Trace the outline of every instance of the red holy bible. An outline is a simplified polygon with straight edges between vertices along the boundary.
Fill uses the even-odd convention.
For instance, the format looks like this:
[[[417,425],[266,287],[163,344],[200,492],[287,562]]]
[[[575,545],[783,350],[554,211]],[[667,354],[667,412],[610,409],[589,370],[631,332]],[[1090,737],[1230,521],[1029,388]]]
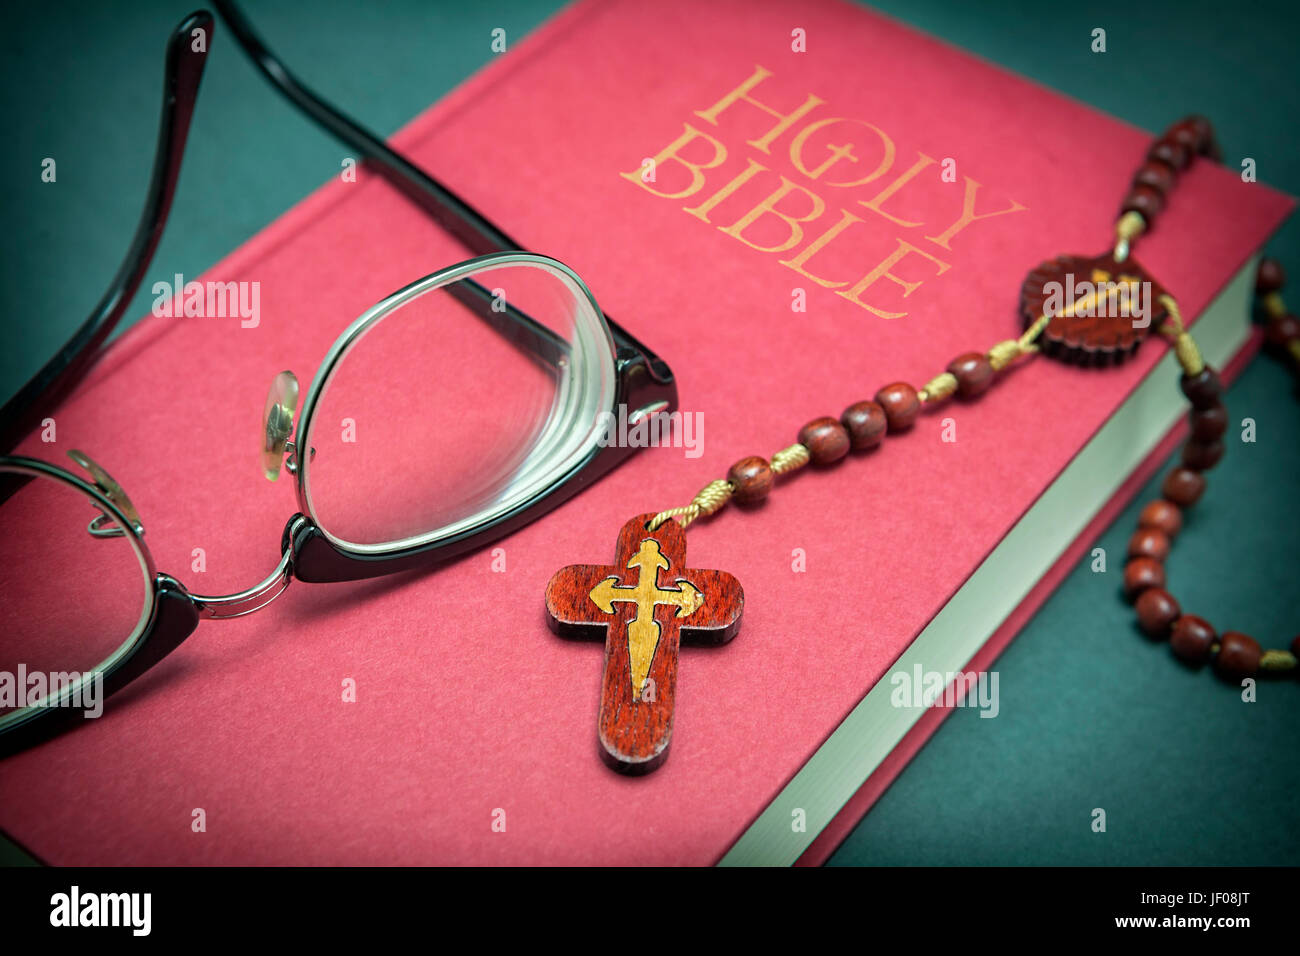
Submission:
[[[609,562],[613,538],[629,518],[681,503],[738,458],[793,443],[792,425],[842,408],[893,380],[922,381],[956,354],[1020,334],[1019,290],[1030,269],[1060,254],[1103,252],[1146,134],[870,12],[843,3],[582,2],[555,18],[395,136],[398,146],[533,249],[564,261],[588,280],[599,302],[672,364],[684,413],[707,423],[694,448],[649,448],[563,506],[495,546],[420,575],[346,585],[295,584],[264,613],[206,627],[86,726],[5,762],[0,780],[0,827],[49,863],[643,863],[786,862],[823,856],[934,728],[943,711],[891,704],[888,674],[981,669],[1035,607],[1182,411],[1163,342],[1150,340],[1123,366],[1105,372],[1032,361],[979,401],[929,418],[873,455],[826,472],[807,468],[759,509],[736,509],[690,528],[690,567],[729,569],[745,588],[743,635],[718,649],[684,652],[675,687],[672,757],[649,777],[622,777],[603,766],[595,739],[603,687],[593,647],[551,633],[542,596],[557,567]],[[192,548],[205,548],[207,569],[181,578],[203,594],[237,590],[274,564],[292,493],[264,482],[251,450],[267,382],[282,368],[312,369],[347,322],[395,288],[464,256],[418,212],[364,171],[357,183],[330,182],[203,276],[205,280],[260,282],[259,323],[150,316],[128,331],[59,414],[59,446],[84,448],[114,474],[140,508],[159,567],[190,568]],[[1210,163],[1195,164],[1139,253],[1144,269],[1179,301],[1211,363],[1225,366],[1247,340],[1248,263],[1291,208],[1287,198]],[[190,432],[182,450],[158,442],[181,420]],[[4,568],[5,587],[22,587],[27,568]],[[191,832],[193,809],[204,808],[207,832]],[[791,28],[805,30],[806,52],[792,50]],[[342,681],[354,681],[356,702],[341,701]],[[35,438],[21,451],[50,456]],[[637,586],[632,571],[609,588]]]

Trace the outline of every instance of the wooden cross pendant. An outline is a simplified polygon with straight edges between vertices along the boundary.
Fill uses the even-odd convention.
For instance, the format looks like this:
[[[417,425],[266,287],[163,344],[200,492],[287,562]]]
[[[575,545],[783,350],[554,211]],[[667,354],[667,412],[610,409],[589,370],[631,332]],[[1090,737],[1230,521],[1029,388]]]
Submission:
[[[646,774],[666,760],[672,729],[679,642],[717,646],[731,640],[739,630],[744,598],[739,581],[724,571],[687,569],[685,531],[671,519],[652,532],[645,527],[654,514],[643,514],[628,521],[619,534],[614,565],[572,565],[557,571],[546,588],[546,609],[551,630],[564,638],[605,639],[605,660],[597,731],[603,757],[614,769],[627,774]]]

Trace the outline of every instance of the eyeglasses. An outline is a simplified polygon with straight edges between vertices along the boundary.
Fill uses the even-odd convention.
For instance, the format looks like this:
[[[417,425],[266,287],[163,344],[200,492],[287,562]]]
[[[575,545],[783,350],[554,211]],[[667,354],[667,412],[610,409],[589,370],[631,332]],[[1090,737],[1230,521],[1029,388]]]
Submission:
[[[601,422],[622,407],[631,423],[676,408],[676,386],[667,364],[606,316],[578,275],[555,259],[528,252],[457,196],[296,80],[228,0],[215,4],[243,50],[279,92],[355,152],[478,257],[432,273],[389,295],[351,323],[330,348],[297,409],[299,385],[291,371],[277,375],[267,397],[260,454],[267,478],[294,477],[299,508],[283,530],[280,562],[260,584],[220,597],[195,594],[153,564],[137,509],[109,473],[81,451],[69,453],[84,475],[29,457],[0,457],[0,610],[5,631],[0,656],[0,756],[16,752],[67,728],[183,643],[203,618],[235,618],[267,606],[295,579],[312,582],[355,581],[447,560],[509,533],[556,506],[637,451],[606,442]],[[145,275],[169,212],[209,43],[194,44],[196,30],[212,37],[213,16],[202,10],[184,19],[168,38],[159,139],[145,209],[124,263],[97,308],[64,348],[0,412],[0,450],[11,451],[74,388],[123,314]],[[36,577],[19,569],[51,569]]]

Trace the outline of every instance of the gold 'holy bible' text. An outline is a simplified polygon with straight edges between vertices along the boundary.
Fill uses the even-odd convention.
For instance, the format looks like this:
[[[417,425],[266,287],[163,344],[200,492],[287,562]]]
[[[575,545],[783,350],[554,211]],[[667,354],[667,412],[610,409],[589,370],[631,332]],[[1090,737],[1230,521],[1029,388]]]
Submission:
[[[901,318],[899,293],[877,285],[884,279],[901,288],[901,298],[908,297],[927,280],[949,271],[953,240],[971,224],[1028,208],[1013,199],[1002,209],[979,203],[980,183],[969,177],[944,176],[939,160],[918,151],[916,160],[904,169],[898,169],[896,145],[886,132],[867,122],[851,118],[812,116],[827,101],[810,93],[798,107],[786,113],[757,99],[753,90],[774,74],[759,64],[748,78],[707,109],[693,112],[698,121],[683,122],[683,132],[639,168],[619,174],[656,197],[688,201],[683,211],[758,252],[784,254],[777,262],[881,318]],[[871,231],[868,220],[878,225],[882,218],[893,229],[909,230],[906,237],[893,235],[894,249],[864,273],[842,277],[817,274],[814,261],[831,247]],[[721,118],[740,103],[768,115],[774,122],[762,135],[743,141],[767,161],[751,157],[723,183],[706,174],[725,165],[731,153],[721,139],[704,131],[700,126],[720,127]],[[925,187],[950,190],[956,217],[941,224],[904,218],[904,194]],[[830,213],[824,196],[776,170],[772,146],[787,139],[788,160],[795,173],[822,188],[857,191],[851,203],[866,210],[861,216],[845,208]],[[850,140],[842,144],[826,142],[822,155],[810,159],[810,140],[834,134]],[[871,170],[863,166],[854,146],[879,151],[880,157]],[[767,245],[754,240],[754,225],[769,232]],[[660,188],[659,172],[668,172],[675,188]],[[786,237],[771,243],[773,226]]]

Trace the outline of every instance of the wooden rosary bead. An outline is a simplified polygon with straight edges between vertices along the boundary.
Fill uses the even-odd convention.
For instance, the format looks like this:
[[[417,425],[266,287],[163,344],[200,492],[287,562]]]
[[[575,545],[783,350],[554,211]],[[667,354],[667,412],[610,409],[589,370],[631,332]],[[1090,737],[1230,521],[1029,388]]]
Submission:
[[[1182,527],[1182,517],[1181,510],[1176,505],[1162,499],[1158,499],[1147,504],[1142,510],[1138,519],[1139,528],[1150,528],[1159,530],[1170,540],[1177,536]]]
[[[1189,416],[1192,438],[1198,441],[1207,442],[1218,440],[1226,433],[1228,420],[1226,408],[1220,402],[1206,408],[1193,410]]]
[[[1222,387],[1217,373],[1207,364],[1200,372],[1193,376],[1185,373],[1180,377],[1180,387],[1195,409],[1206,409],[1220,403]]]
[[[1134,186],[1146,186],[1156,190],[1166,198],[1175,183],[1175,174],[1173,168],[1162,162],[1148,161],[1136,173],[1133,182]]]
[[[947,371],[957,379],[959,396],[967,399],[974,398],[984,393],[992,383],[994,376],[994,370],[991,363],[983,353],[969,352],[956,357],[947,367]]]
[[[1175,656],[1189,664],[1203,664],[1209,659],[1216,634],[1207,621],[1195,615],[1182,615],[1173,624],[1170,634],[1171,649]]]
[[[1181,122],[1176,122],[1165,131],[1165,139],[1170,139],[1189,152],[1195,152],[1200,143],[1200,137],[1194,126],[1185,120]]]
[[[1276,318],[1270,319],[1265,328],[1265,339],[1268,345],[1275,349],[1285,348],[1287,343],[1300,337],[1300,322],[1294,315],[1286,314]]]
[[[879,446],[886,432],[887,421],[884,409],[875,401],[865,400],[852,404],[843,412],[840,421],[848,432],[852,449],[856,451],[864,450]]]
[[[728,471],[727,479],[733,487],[732,499],[740,504],[755,504],[765,499],[773,488],[774,476],[768,461],[758,456],[749,456],[734,463]]]
[[[876,393],[875,400],[883,409],[888,423],[888,432],[892,433],[908,429],[914,424],[920,412],[921,404],[915,389],[907,383],[899,382],[885,386]]]
[[[1146,557],[1158,562],[1162,562],[1167,558],[1170,551],[1170,542],[1168,537],[1161,531],[1155,528],[1140,528],[1131,536],[1128,546],[1128,557],[1133,558]]]
[[[1265,295],[1279,291],[1284,287],[1286,279],[1284,270],[1281,264],[1277,259],[1270,257],[1265,257],[1261,261],[1257,271],[1256,282],[1256,294]]]
[[[1218,148],[1211,122],[1206,117],[1199,115],[1193,115],[1186,118],[1184,122],[1189,124],[1197,131],[1199,139],[1195,150],[1200,154],[1213,156],[1217,158]]]
[[[1163,207],[1164,200],[1162,194],[1154,188],[1144,185],[1138,185],[1133,188],[1125,198],[1121,206],[1121,212],[1127,212],[1134,211],[1140,214],[1148,224],[1152,223]]]
[[[1225,678],[1236,679],[1253,676],[1257,673],[1262,652],[1261,645],[1254,639],[1240,632],[1227,631],[1220,637],[1220,648],[1215,664],[1216,671]]]
[[[1162,486],[1162,493],[1165,498],[1182,508],[1188,508],[1196,502],[1204,491],[1206,484],[1205,478],[1199,473],[1190,469],[1179,467],[1170,472]]]
[[[1163,137],[1152,145],[1147,154],[1147,159],[1166,163],[1176,170],[1181,171],[1189,165],[1193,153],[1173,139],[1168,137]]]
[[[1198,472],[1210,470],[1222,459],[1224,452],[1224,444],[1220,441],[1200,442],[1193,439],[1185,443],[1182,450],[1182,462],[1185,467]]]
[[[1214,135],[1205,117],[1188,117],[1165,130],[1165,138],[1177,143],[1190,153],[1204,152]]]
[[[1155,638],[1162,638],[1166,636],[1172,623],[1182,615],[1175,598],[1162,588],[1153,587],[1142,591],[1135,602],[1139,624],[1146,633]]]
[[[1125,595],[1131,600],[1135,599],[1140,593],[1149,588],[1165,588],[1166,578],[1163,566],[1160,562],[1148,557],[1138,557],[1129,561],[1125,566],[1123,584]]]
[[[799,430],[798,442],[807,447],[813,463],[819,465],[830,464],[843,458],[850,450],[850,441],[847,429],[838,421],[826,415],[810,421]]]

